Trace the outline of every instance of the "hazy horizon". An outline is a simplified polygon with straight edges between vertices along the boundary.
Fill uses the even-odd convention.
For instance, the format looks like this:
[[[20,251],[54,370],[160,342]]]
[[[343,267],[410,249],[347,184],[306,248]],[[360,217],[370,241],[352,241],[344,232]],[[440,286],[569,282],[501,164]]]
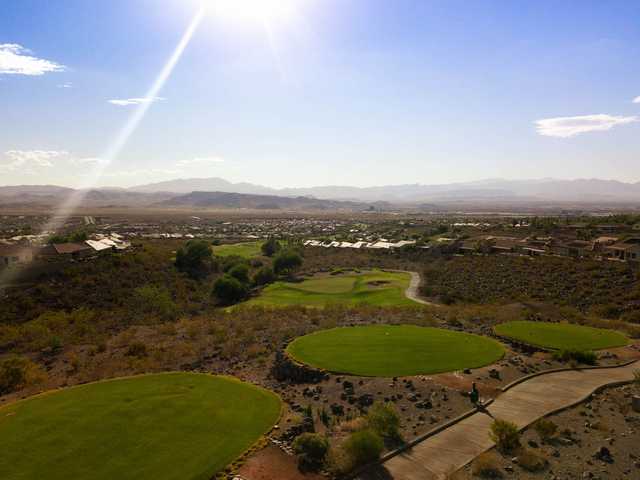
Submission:
[[[57,5],[41,0],[26,0],[5,8],[10,14],[0,17],[0,100],[4,104],[0,144],[0,185],[132,186],[181,178],[218,178],[279,188],[336,185],[363,187],[384,185],[460,183],[490,178],[529,179],[613,179],[629,183],[639,182],[640,70],[634,62],[640,52],[640,4],[629,2],[474,2],[451,1],[285,0],[266,2],[260,11],[242,15],[217,0],[119,0],[98,4],[72,0]],[[209,9],[198,17],[202,4]]]

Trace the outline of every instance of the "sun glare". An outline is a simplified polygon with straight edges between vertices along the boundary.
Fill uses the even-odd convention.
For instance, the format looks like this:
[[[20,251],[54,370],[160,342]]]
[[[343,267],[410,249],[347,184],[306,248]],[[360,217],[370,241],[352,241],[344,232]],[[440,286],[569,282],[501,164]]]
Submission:
[[[262,22],[267,21],[285,21],[291,18],[294,12],[295,7],[299,0],[210,0],[213,12],[217,16],[224,19],[234,21],[258,21]]]

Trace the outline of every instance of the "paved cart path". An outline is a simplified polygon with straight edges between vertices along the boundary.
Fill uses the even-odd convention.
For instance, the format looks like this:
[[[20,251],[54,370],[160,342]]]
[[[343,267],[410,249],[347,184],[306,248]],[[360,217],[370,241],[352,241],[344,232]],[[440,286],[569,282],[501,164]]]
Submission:
[[[420,297],[418,290],[421,282],[421,276],[416,272],[405,272],[410,274],[411,277],[409,286],[405,292],[406,297],[418,303],[431,306],[437,306],[439,305],[432,302],[427,301]]]
[[[493,419],[487,414],[479,412],[428,438],[409,449],[391,458],[379,466],[362,473],[356,479],[363,480],[442,480],[468,463],[480,454],[494,446],[489,437],[489,431]],[[515,386],[500,395],[486,410],[495,418],[511,421],[522,429],[540,418],[554,412],[581,402],[597,389],[606,385],[630,381],[634,378],[634,370],[640,369],[640,361],[623,367],[555,372],[534,377]]]

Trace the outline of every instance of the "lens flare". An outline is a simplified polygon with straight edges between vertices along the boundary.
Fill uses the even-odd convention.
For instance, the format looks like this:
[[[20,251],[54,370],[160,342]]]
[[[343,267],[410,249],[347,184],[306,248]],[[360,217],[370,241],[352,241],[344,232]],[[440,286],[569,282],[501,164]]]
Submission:
[[[82,203],[89,190],[94,187],[106,168],[115,160],[128,141],[135,132],[145,116],[153,101],[157,97],[176,66],[202,20],[207,9],[203,7],[199,9],[187,28],[176,47],[143,98],[129,117],[114,139],[100,157],[100,160],[78,187],[54,212],[51,218],[43,228],[42,232],[56,231],[63,227],[69,218]],[[16,270],[5,270],[0,275],[0,284],[8,283],[20,272]]]

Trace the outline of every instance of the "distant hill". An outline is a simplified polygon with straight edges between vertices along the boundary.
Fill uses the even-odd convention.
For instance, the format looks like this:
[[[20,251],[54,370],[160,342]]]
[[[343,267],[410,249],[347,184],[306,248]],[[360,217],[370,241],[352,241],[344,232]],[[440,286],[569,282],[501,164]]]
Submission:
[[[82,205],[86,207],[120,206],[129,207],[188,206],[214,208],[246,208],[302,210],[365,209],[373,205],[378,209],[404,208],[434,211],[443,208],[450,210],[463,209],[481,210],[486,206],[507,210],[512,206],[534,206],[538,208],[579,208],[586,205],[607,208],[623,204],[634,208],[640,205],[640,182],[628,183],[612,180],[591,179],[561,180],[553,179],[519,180],[490,179],[473,182],[429,185],[415,184],[362,187],[340,186],[322,186],[306,188],[274,188],[248,183],[233,183],[221,178],[180,179],[128,188],[96,188],[84,191]],[[0,186],[0,206],[27,206],[54,207],[78,191],[70,188],[48,185]]]
[[[590,179],[566,180],[549,179],[527,180],[513,180],[491,179],[474,182],[429,185],[413,184],[370,187],[322,186],[306,188],[286,188],[278,189],[247,183],[234,183],[215,178],[183,179],[133,187],[129,190],[144,192],[160,192],[189,193],[193,191],[209,191],[266,195],[289,196],[308,196],[316,198],[365,202],[382,201],[396,203],[446,202],[453,200],[547,201],[594,202],[602,201],[613,202],[640,202],[640,182],[628,183],[612,180]]]
[[[287,197],[271,195],[258,195],[223,192],[201,192],[198,191],[161,201],[155,205],[159,207],[182,208],[188,207],[193,208],[240,209],[275,210],[301,210],[305,211],[320,210],[336,210],[359,211],[370,209],[373,205],[359,202],[325,200],[302,196],[292,197]]]

